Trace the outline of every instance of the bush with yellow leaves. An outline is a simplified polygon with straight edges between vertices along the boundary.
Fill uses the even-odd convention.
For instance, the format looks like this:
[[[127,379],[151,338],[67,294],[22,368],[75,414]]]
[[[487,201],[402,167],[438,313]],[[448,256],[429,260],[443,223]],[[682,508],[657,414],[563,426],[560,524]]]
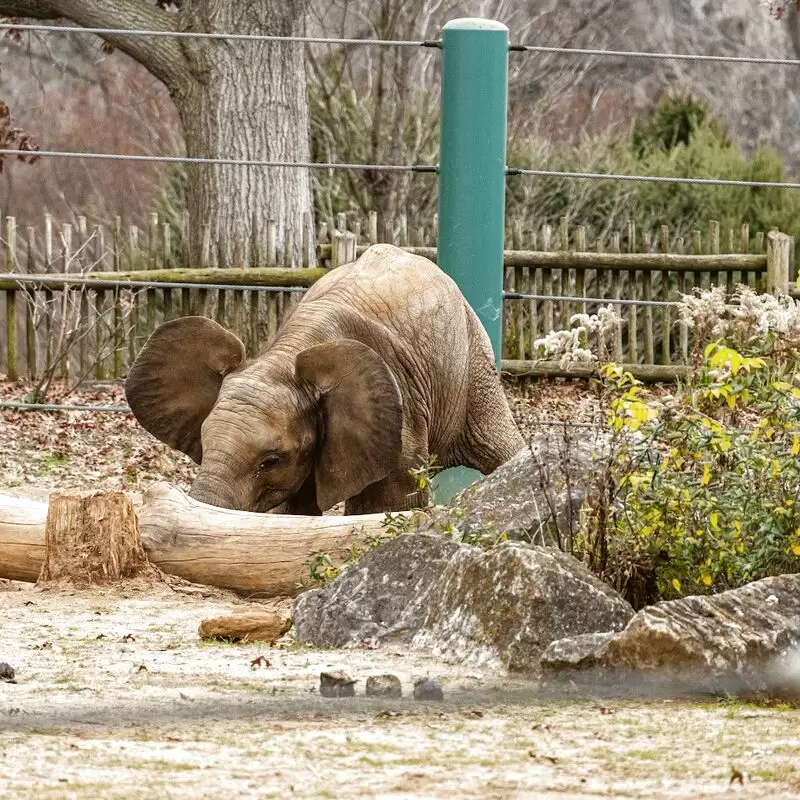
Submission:
[[[759,295],[741,286],[730,299],[718,288],[682,298],[681,317],[694,329],[696,345],[691,373],[670,395],[657,397],[614,363],[599,368],[608,434],[613,444],[584,505],[581,531],[573,552],[626,596],[635,606],[688,594],[718,592],[770,575],[800,571],[800,304],[790,298]]]

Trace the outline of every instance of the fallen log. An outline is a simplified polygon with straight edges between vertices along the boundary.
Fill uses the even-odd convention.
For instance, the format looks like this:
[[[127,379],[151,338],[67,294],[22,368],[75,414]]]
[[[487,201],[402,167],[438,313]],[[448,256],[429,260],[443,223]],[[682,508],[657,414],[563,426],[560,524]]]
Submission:
[[[171,486],[162,483],[155,485],[145,493],[137,514],[141,540],[149,561],[166,573],[192,581],[261,597],[294,596],[300,591],[299,585],[309,580],[311,560],[316,553],[328,553],[334,565],[343,563],[351,551],[382,532],[383,514],[318,517],[252,513],[220,508],[195,501]],[[47,503],[0,495],[0,577],[14,580],[37,581],[45,556],[45,524],[48,508]]]
[[[292,624],[291,614],[287,611],[269,610],[252,610],[244,613],[237,613],[203,620],[199,626],[198,633],[201,639],[221,639],[250,642],[257,641],[274,642],[289,630]]]
[[[39,575],[45,556],[45,524],[49,503],[4,495],[0,495],[0,577],[20,581],[35,582]]]

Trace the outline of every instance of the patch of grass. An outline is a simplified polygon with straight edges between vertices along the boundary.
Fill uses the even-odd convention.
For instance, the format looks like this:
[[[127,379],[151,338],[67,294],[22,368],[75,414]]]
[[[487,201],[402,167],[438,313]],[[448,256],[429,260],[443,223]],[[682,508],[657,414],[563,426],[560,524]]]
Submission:
[[[797,710],[798,706],[798,700],[790,701],[788,699],[774,698],[766,697],[756,697],[744,699],[728,698],[721,698],[717,701],[716,706],[727,709],[726,717],[733,720],[740,713],[744,711],[760,711],[771,710],[783,712]]]
[[[65,453],[50,453],[43,458],[40,464],[40,470],[44,473],[51,472],[65,466],[69,463],[69,456]]]
[[[644,760],[658,760],[662,758],[662,754],[654,750],[632,750],[627,753],[628,757]]]
[[[760,780],[772,782],[782,782],[791,780],[797,776],[797,770],[793,764],[789,763],[785,763],[753,770],[750,773],[751,778],[756,778]]]

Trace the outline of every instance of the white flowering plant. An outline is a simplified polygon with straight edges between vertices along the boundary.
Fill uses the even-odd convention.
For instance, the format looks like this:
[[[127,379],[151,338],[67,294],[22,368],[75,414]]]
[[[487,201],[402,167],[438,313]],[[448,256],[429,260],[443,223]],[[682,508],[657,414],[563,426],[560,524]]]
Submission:
[[[759,294],[749,287],[740,284],[729,298],[723,286],[699,290],[690,295],[682,295],[679,308],[680,319],[692,330],[696,354],[712,342],[720,342],[739,351],[745,355],[770,357],[775,362],[795,361],[800,355],[800,303],[787,295]]]
[[[596,314],[579,313],[572,316],[569,321],[569,328],[565,330],[551,330],[548,335],[534,341],[534,350],[539,358],[549,360],[558,359],[561,367],[566,368],[571,364],[596,364],[607,356],[607,343],[610,337],[623,322],[611,304],[600,308]]]

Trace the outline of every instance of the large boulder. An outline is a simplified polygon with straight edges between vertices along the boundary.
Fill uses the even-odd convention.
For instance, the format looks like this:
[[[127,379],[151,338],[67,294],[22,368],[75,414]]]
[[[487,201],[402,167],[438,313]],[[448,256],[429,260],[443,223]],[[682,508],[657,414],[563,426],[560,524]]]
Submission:
[[[311,590],[299,595],[293,605],[293,620],[298,640],[318,646],[344,647],[365,642],[409,642],[428,614],[430,591],[436,586],[447,563],[460,546],[454,541],[438,534],[403,534],[362,556],[357,562],[345,568],[337,578],[321,589]]]
[[[669,682],[673,687],[730,692],[742,690],[771,691],[789,686],[795,694],[800,690],[800,575],[785,575],[765,579],[712,596],[694,596],[659,603],[638,612],[621,632],[595,636],[580,636],[552,642],[542,655],[542,668],[545,676],[575,680],[580,677],[595,684],[600,678],[614,682],[624,678]]]
[[[502,667],[534,676],[539,675],[539,655],[555,640],[586,633],[621,630],[634,614],[633,608],[608,586],[598,579],[573,557],[558,550],[508,542],[487,551],[472,547],[462,547],[448,560],[437,587],[427,600],[429,610],[423,626],[414,638],[413,645],[450,660],[473,664]]]
[[[508,539],[543,545],[564,545],[570,535],[578,530],[579,512],[588,492],[596,484],[598,465],[608,452],[609,433],[598,427],[582,428],[579,436],[565,423],[567,431],[556,425],[534,434],[519,453],[492,473],[469,486],[445,505],[432,510],[426,528],[435,531],[453,531],[465,541],[483,540],[488,541],[505,533]]]

